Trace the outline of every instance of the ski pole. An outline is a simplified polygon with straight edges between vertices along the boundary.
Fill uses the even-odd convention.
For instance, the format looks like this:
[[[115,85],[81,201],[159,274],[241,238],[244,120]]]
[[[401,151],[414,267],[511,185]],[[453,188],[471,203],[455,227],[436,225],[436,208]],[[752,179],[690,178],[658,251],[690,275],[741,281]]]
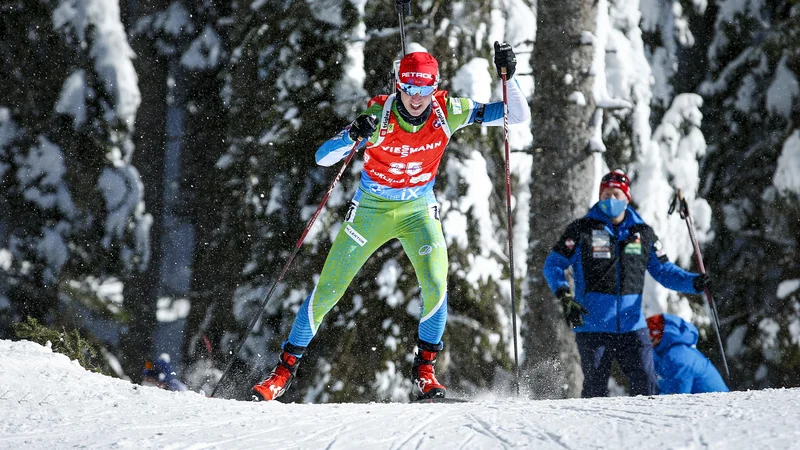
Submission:
[[[400,28],[400,34],[402,51],[404,57],[406,54],[406,45],[405,36],[404,17],[410,14],[410,4],[411,0],[396,0],[395,5],[398,15],[399,24]]]
[[[361,141],[359,138],[354,144],[336,176],[333,180],[330,186],[324,195],[321,202],[307,224],[288,259],[279,275],[276,279],[262,302],[258,313],[253,318],[248,328],[246,333],[232,354],[223,371],[222,375],[213,390],[210,397],[214,397],[215,393],[226,377],[232,365],[256,323],[261,316],[278,284],[286,273],[291,263],[301,247],[304,241],[306,236],[312,227],[327,201],[331,193],[339,181],[352,159],[356,153]]]
[[[511,186],[510,163],[510,148],[508,138],[508,97],[506,84],[507,78],[507,67],[501,67],[501,75],[503,92],[504,114],[503,131],[504,141],[505,163],[506,202],[507,210],[508,236],[509,259],[511,290],[512,318],[513,341],[514,345],[515,377],[515,382],[516,392],[518,396],[520,392],[518,354],[517,347],[516,304],[516,289],[514,265],[513,238],[513,226],[511,201],[512,195]]]
[[[694,223],[686,199],[683,197],[681,189],[677,189],[675,197],[669,211],[670,215],[676,208],[678,204],[679,213],[682,219],[686,222],[692,244],[694,249],[695,259],[701,274],[705,275],[706,272],[696,234]],[[714,327],[727,379],[731,378],[725,352],[720,333],[719,318],[717,307],[709,288],[704,286],[704,293],[710,309],[712,313]]]
[[[401,50],[404,57],[406,54],[405,29],[404,21],[404,17],[410,13],[410,4],[411,0],[395,0],[395,6],[398,16],[401,44]],[[395,60],[392,71],[389,75],[389,91],[392,92],[397,93],[397,83],[400,60]]]

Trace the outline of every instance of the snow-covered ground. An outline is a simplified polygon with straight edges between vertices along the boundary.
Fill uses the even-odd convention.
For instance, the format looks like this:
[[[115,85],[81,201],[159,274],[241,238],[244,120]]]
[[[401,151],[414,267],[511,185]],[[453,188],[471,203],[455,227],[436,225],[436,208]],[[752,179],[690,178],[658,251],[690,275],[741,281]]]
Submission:
[[[35,343],[0,340],[0,448],[140,448],[347,449],[480,449],[505,448],[568,449],[685,449],[704,448],[733,449],[800,448],[800,389],[753,391],[706,395],[540,401],[483,398],[467,404],[309,404],[255,403],[207,398],[199,394],[166,392],[89,372],[67,358]]]

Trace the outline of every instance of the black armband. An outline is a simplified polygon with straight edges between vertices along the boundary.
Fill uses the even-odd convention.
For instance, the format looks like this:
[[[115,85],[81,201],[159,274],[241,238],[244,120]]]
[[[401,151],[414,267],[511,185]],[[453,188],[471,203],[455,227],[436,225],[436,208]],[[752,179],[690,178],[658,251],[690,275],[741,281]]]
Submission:
[[[480,102],[477,106],[474,121],[474,123],[482,124],[484,119],[485,107],[486,105]]]

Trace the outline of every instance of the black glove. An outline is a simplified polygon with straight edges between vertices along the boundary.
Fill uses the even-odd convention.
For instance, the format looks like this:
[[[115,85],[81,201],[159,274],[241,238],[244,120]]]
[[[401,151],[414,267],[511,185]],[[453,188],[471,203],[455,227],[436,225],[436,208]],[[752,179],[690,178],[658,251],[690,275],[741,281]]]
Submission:
[[[707,274],[701,274],[693,280],[693,288],[699,292],[703,292],[706,288],[711,289],[711,277]]]
[[[575,301],[568,287],[562,287],[557,291],[556,295],[561,302],[564,315],[567,322],[573,328],[581,326],[584,324],[584,320],[583,315],[588,315],[589,311],[586,308]]]
[[[359,115],[351,125],[349,132],[350,138],[354,141],[361,139],[368,139],[373,135],[377,128],[377,117],[373,115]]]
[[[494,46],[495,52],[494,61],[498,75],[501,77],[501,67],[505,67],[507,70],[507,79],[510,79],[514,75],[517,61],[511,45],[495,41]]]

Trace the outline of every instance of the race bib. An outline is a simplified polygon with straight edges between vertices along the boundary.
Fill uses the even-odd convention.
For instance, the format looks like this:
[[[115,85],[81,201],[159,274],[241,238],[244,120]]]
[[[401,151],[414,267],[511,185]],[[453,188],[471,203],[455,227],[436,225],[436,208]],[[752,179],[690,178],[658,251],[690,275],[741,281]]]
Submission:
[[[592,255],[594,258],[609,259],[611,258],[611,239],[609,234],[603,230],[592,230]]]

